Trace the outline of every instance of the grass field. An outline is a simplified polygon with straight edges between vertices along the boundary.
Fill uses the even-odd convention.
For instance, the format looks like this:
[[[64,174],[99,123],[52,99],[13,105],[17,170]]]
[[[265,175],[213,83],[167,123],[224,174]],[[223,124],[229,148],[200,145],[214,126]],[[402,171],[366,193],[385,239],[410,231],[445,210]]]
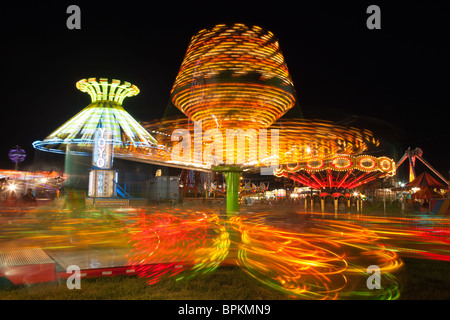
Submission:
[[[162,280],[150,286],[142,279],[135,276],[120,276],[82,279],[80,290],[68,290],[65,280],[57,283],[36,284],[30,287],[22,286],[4,286],[0,291],[0,299],[17,299],[21,300],[32,299],[54,299],[58,300],[87,299],[104,299],[157,300],[227,300],[233,299],[242,300],[249,299],[253,300],[286,299],[286,296],[262,285],[238,268],[234,267],[223,267],[210,274],[195,278],[188,281],[176,281],[170,278]]]
[[[221,267],[213,273],[192,279],[188,281],[175,281],[171,278],[162,280],[155,284],[150,286],[142,279],[135,276],[123,276],[82,279],[80,290],[68,290],[65,281],[57,283],[36,284],[30,287],[22,286],[14,286],[0,283],[0,299],[31,300],[282,300],[291,299],[291,298],[260,283],[251,277],[238,267]],[[450,262],[442,261],[424,260],[404,258],[405,266],[398,278],[402,289],[400,299],[418,299],[422,300],[433,299],[450,299]]]
[[[403,288],[400,299],[407,300],[450,300],[450,261],[440,261],[419,259],[403,258],[405,265],[401,279]]]

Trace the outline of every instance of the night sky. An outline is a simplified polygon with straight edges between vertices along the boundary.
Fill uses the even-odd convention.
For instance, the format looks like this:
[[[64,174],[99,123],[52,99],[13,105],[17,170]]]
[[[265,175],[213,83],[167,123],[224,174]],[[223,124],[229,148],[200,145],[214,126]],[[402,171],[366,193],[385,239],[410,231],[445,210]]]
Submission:
[[[378,1],[355,1],[351,4],[342,1],[326,2],[275,1],[239,2],[215,1],[166,1],[161,4],[154,2],[112,1],[69,2],[59,1],[52,4],[2,4],[1,32],[2,114],[0,157],[0,169],[12,169],[13,165],[8,158],[8,150],[16,145],[23,147],[29,155],[23,166],[32,165],[34,156],[33,141],[41,140],[90,103],[90,97],[76,89],[75,84],[80,79],[92,77],[116,78],[137,85],[141,91],[138,96],[125,99],[124,108],[139,122],[161,117],[169,101],[169,94],[191,37],[200,30],[221,23],[242,23],[259,26],[274,33],[278,38],[295,86],[298,101],[304,116],[339,121],[354,117],[351,125],[357,127],[367,118],[380,120],[379,133],[376,126],[371,128],[376,136],[391,133],[403,152],[408,146],[422,148],[426,159],[449,179],[450,166],[449,135],[450,119],[449,114],[450,71],[449,29],[450,3],[446,1],[423,2],[399,1],[395,4]],[[81,30],[70,30],[66,28],[67,8],[72,3],[81,7]],[[381,30],[369,30],[366,26],[367,8],[371,3],[381,7]]]

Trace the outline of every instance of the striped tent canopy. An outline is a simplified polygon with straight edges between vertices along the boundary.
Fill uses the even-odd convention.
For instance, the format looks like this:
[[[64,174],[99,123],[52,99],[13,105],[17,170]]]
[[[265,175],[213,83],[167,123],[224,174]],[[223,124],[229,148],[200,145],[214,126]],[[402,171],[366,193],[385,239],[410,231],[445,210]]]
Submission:
[[[429,174],[425,172],[421,174],[408,184],[407,183],[406,187],[425,188],[448,188],[444,184],[438,181]]]
[[[438,198],[442,198],[442,196],[427,187],[424,188],[418,191],[411,195],[411,198],[414,199],[423,199]]]
[[[81,149],[93,147],[94,134],[98,128],[103,128],[112,132],[112,142],[116,150],[120,149],[141,148],[147,148],[155,146],[157,142],[129,113],[124,110],[122,103],[125,97],[133,96],[139,93],[139,89],[135,86],[127,82],[121,84],[119,80],[113,80],[110,82],[104,78],[100,78],[99,82],[94,78],[87,79],[89,80],[84,79],[77,82],[77,88],[82,91],[87,93],[91,96],[92,102],[63,125],[49,135],[42,141],[34,141],[33,146],[37,149],[53,152],[61,153],[65,153],[66,146],[69,144],[75,145]]]

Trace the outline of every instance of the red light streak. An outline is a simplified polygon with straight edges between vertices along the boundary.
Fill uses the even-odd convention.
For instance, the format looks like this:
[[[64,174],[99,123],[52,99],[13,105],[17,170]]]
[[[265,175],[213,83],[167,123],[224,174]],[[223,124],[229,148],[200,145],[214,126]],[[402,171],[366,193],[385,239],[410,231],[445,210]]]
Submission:
[[[279,210],[256,213],[250,210],[241,210],[240,214],[228,220],[221,220],[213,210],[159,209],[155,207],[144,210],[133,209],[123,213],[111,211],[106,215],[88,211],[76,216],[68,212],[43,212],[36,209],[27,211],[23,217],[0,217],[0,247],[38,247],[47,250],[87,250],[102,248],[129,248],[127,265],[134,266],[136,274],[152,285],[166,277],[182,280],[213,272],[227,259],[227,263],[235,263],[251,276],[267,286],[285,293],[290,297],[304,299],[325,299],[370,298],[391,299],[398,298],[400,291],[395,274],[404,265],[399,257],[409,257],[450,261],[450,218],[435,216],[395,217],[381,217],[364,215],[340,214],[328,218],[318,214],[311,214],[311,220],[302,212],[294,213],[302,219],[299,223],[292,224],[275,218],[283,213]],[[366,269],[370,265],[380,266],[382,277],[382,290],[369,291],[365,286]],[[236,246],[237,250],[230,250],[230,245]]]
[[[218,217],[214,214],[208,214],[204,212],[177,212],[173,211],[167,212],[159,212],[151,214],[140,214],[134,223],[125,227],[126,235],[130,238],[129,243],[133,246],[129,254],[128,265],[136,266],[136,273],[141,277],[147,278],[149,284],[153,284],[166,275],[172,277],[185,271],[183,275],[179,275],[178,279],[192,277],[193,273],[201,271],[205,273],[213,271],[228,254],[229,238],[224,227],[218,224]],[[211,232],[215,232],[215,236],[211,236]]]

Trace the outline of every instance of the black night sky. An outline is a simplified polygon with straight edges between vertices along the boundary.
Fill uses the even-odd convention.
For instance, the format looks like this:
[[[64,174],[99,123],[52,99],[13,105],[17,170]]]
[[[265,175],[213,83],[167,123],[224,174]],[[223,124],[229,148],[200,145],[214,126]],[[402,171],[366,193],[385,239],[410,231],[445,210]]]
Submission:
[[[230,1],[167,1],[160,4],[155,2],[113,1],[67,2],[54,2],[20,3],[2,4],[1,32],[2,112],[0,169],[12,169],[13,165],[8,158],[8,150],[16,145],[22,146],[29,154],[24,167],[33,163],[34,152],[32,141],[41,140],[90,103],[90,97],[76,89],[75,84],[80,79],[92,77],[114,78],[131,82],[141,89],[140,95],[125,100],[124,108],[140,122],[161,117],[169,101],[169,94],[191,37],[200,30],[221,23],[243,23],[259,26],[274,33],[278,38],[296,89],[299,104],[305,117],[344,121],[353,118],[351,126],[362,127],[368,118],[379,120],[370,122],[375,136],[389,135],[395,139],[401,154],[408,146],[422,148],[426,159],[449,179],[450,164],[449,137],[450,68],[449,31],[450,2],[446,1],[413,2],[409,1],[355,1],[351,3],[341,1],[327,2],[310,1],[306,4],[302,1]],[[66,7],[76,3],[81,9],[81,30],[69,30],[66,26]],[[366,27],[367,7],[373,3],[381,7],[381,30],[370,30]]]

